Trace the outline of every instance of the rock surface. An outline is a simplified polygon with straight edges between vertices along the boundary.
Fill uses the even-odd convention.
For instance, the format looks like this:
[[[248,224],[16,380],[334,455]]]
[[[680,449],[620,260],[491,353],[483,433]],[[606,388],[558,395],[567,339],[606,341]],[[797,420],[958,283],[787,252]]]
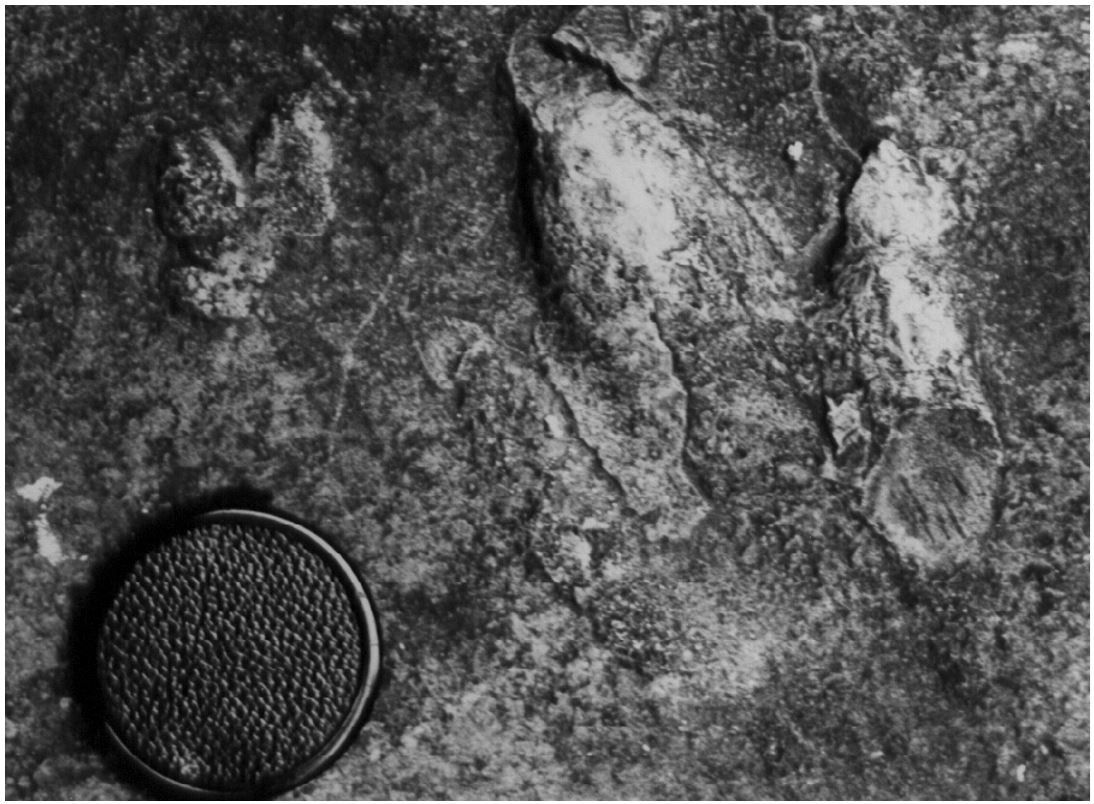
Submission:
[[[341,537],[375,597],[383,625],[386,677],[369,725],[333,768],[286,798],[1004,799],[1089,798],[1089,28],[1085,9],[949,7],[551,9],[535,7],[10,8],[7,12],[7,260],[6,791],[10,799],[150,797],[117,774],[72,697],[69,626],[92,567],[144,516],[199,493],[244,482],[275,494],[274,503]]]
[[[508,63],[518,103],[528,117],[535,179],[528,201],[550,286],[550,302],[559,311],[547,360],[553,380],[567,400],[578,426],[629,504],[650,523],[649,538],[685,539],[712,510],[709,480],[693,458],[692,422],[715,376],[744,391],[728,395],[727,441],[767,428],[797,447],[788,459],[808,462],[812,445],[805,411],[784,376],[766,376],[765,366],[754,366],[754,342],[794,327],[799,316],[798,290],[807,267],[794,260],[793,236],[770,203],[747,192],[741,176],[762,164],[763,156],[725,146],[713,154],[700,143],[718,135],[714,121],[683,113],[650,89],[637,93],[628,86],[649,82],[658,37],[673,25],[670,10],[587,9],[545,43],[517,34]],[[629,39],[618,32],[635,29],[622,18],[636,16],[641,34]],[[551,53],[549,48],[569,48],[579,56],[574,62]]]
[[[256,296],[277,265],[276,257],[285,238],[322,238],[336,213],[330,178],[334,163],[330,136],[312,98],[306,96],[292,101],[284,114],[266,113],[250,127],[246,137],[236,132],[244,126],[236,125],[223,136],[207,129],[184,136],[167,136],[163,145],[167,163],[157,181],[154,198],[157,224],[178,252],[179,293],[189,306],[211,319],[243,320],[255,313]]]
[[[573,412],[578,427],[631,506],[652,521],[651,538],[685,538],[716,506],[733,504],[729,494],[710,498],[711,482],[696,467],[690,440],[704,374],[738,379],[707,404],[729,406],[727,441],[797,443],[795,452],[779,456],[786,466],[806,466],[822,442],[808,420],[807,389],[795,388],[793,379],[805,366],[787,366],[776,349],[763,349],[764,340],[803,322],[812,279],[836,242],[842,224],[826,219],[799,251],[775,204],[731,189],[746,170],[761,171],[765,155],[725,145],[714,159],[701,142],[719,138],[713,123],[682,114],[650,84],[673,22],[671,10],[587,9],[543,42],[518,34],[508,62],[518,101],[530,121],[535,181],[530,197],[541,259],[550,275],[551,301],[562,312],[559,330],[577,329],[581,344],[550,360],[551,373]],[[855,396],[829,395],[828,405],[853,404],[878,433],[858,439],[885,445],[881,455],[865,455],[865,512],[903,554],[931,563],[973,549],[989,529],[1001,455],[994,425],[959,326],[955,290],[948,275],[955,259],[942,242],[957,213],[943,182],[929,177],[890,141],[883,140],[857,177],[828,194],[848,193],[846,229],[856,265],[844,267],[851,351],[842,363],[874,363],[856,368],[862,386]],[[703,343],[703,357],[726,355],[701,371],[683,357],[686,344]],[[758,378],[748,372],[757,356],[777,369]],[[910,409],[890,435],[891,419]]]
[[[839,426],[837,461],[865,476],[864,511],[903,554],[931,564],[973,551],[991,528],[1002,456],[996,426],[976,370],[976,358],[959,323],[970,318],[958,302],[955,282],[956,246],[946,240],[956,223],[957,211],[944,182],[928,174],[887,139],[868,160],[848,199],[848,260],[837,268],[836,282],[846,296],[842,324],[849,353],[836,364],[852,366],[854,391],[848,395],[835,388],[827,401],[845,418],[858,418],[858,426]]]

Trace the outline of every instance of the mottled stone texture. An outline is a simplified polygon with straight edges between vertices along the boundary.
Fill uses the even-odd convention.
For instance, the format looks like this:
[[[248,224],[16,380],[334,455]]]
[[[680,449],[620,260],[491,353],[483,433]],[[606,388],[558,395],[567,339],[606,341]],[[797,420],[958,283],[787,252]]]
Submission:
[[[6,792],[9,798],[128,798],[150,794],[117,774],[71,696],[70,626],[91,570],[144,516],[205,491],[243,483],[274,493],[274,504],[339,537],[375,596],[388,654],[373,718],[337,764],[288,798],[1004,799],[1089,797],[1089,177],[1089,36],[1086,10],[1062,7],[499,8],[471,7],[10,7],[7,13],[7,223]]]
[[[691,422],[714,376],[748,387],[749,402],[737,406],[725,423],[735,435],[769,429],[797,447],[786,459],[808,461],[812,447],[806,412],[783,377],[769,376],[753,342],[798,325],[798,284],[803,266],[793,260],[793,237],[770,202],[751,194],[741,176],[760,167],[762,156],[729,146],[716,153],[704,146],[703,137],[719,138],[714,121],[682,113],[667,99],[613,85],[621,69],[633,82],[648,78],[636,65],[653,63],[653,45],[644,38],[630,39],[622,33],[629,12],[621,9],[587,10],[545,43],[517,35],[508,62],[520,107],[529,118],[536,178],[530,201],[545,270],[550,274],[559,324],[549,362],[553,378],[572,408],[577,426],[618,484],[629,505],[650,522],[649,538],[685,539],[712,510],[707,474],[729,468],[712,455],[697,459],[714,465],[697,469]],[[653,30],[665,31],[673,24],[670,10],[633,12]],[[580,41],[574,63],[551,52]],[[622,58],[627,67],[611,66]]]
[[[974,549],[991,528],[1002,456],[994,416],[988,406],[976,368],[977,360],[962,330],[971,315],[957,300],[958,246],[945,238],[956,222],[957,211],[944,182],[926,174],[921,166],[885,139],[867,160],[848,202],[849,251],[855,258],[837,266],[837,282],[846,292],[845,324],[850,332],[851,361],[860,363],[861,386],[850,396],[834,393],[827,404],[856,407],[864,432],[858,437],[880,448],[880,455],[867,453],[856,468],[865,474],[864,510],[902,553],[928,563],[946,560]]]
[[[998,441],[959,321],[953,278],[956,249],[941,242],[957,212],[943,182],[928,176],[889,140],[880,142],[860,173],[828,193],[847,195],[847,222],[820,221],[808,241],[798,247],[775,202],[734,189],[742,174],[764,170],[764,151],[727,144],[715,157],[705,141],[723,139],[712,122],[686,116],[648,85],[674,19],[671,10],[587,9],[545,41],[518,36],[508,61],[517,96],[531,126],[537,179],[532,198],[539,242],[563,320],[586,338],[569,361],[550,364],[583,434],[636,510],[652,519],[651,537],[686,538],[715,505],[730,505],[733,497],[714,492],[707,475],[735,472],[754,484],[763,479],[741,469],[753,444],[779,444],[781,464],[811,466],[831,422],[810,422],[805,390],[792,380],[809,369],[807,353],[787,355],[774,340],[803,326],[815,276],[827,269],[841,225],[857,260],[834,271],[848,294],[852,360],[872,360],[881,373],[856,393],[875,428],[912,406],[921,409],[890,435],[876,434],[884,454],[866,456],[866,513],[902,553],[930,563],[975,547],[989,529],[999,463]],[[727,407],[724,454],[693,458],[693,415],[702,403]],[[894,390],[887,400],[874,397],[885,382]],[[732,379],[711,390],[710,375]]]
[[[208,128],[182,135],[165,134],[153,201],[157,225],[175,248],[179,263],[174,270],[179,301],[209,318],[243,320],[254,314],[258,294],[277,264],[276,254],[285,238],[322,238],[336,213],[331,184],[334,161],[332,141],[317,107],[323,102],[308,96],[292,99],[282,113],[266,111],[248,126],[243,119],[223,132]]]

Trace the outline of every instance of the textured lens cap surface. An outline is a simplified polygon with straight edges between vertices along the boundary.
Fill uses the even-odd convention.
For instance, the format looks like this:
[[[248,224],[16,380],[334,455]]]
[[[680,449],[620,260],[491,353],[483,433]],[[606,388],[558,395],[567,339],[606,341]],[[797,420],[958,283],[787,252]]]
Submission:
[[[276,795],[309,780],[337,758],[363,725],[381,666],[378,620],[361,581],[340,553],[312,530],[270,513],[246,510],[216,510],[176,523],[144,549],[119,578],[99,621],[94,657],[96,681],[106,733],[125,760],[157,786],[184,796],[253,797]]]

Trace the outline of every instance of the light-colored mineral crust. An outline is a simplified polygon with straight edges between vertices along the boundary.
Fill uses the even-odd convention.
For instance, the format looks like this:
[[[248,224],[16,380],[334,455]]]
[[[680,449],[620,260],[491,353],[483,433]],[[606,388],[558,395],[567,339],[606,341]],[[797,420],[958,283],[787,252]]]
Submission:
[[[880,456],[865,476],[865,512],[902,554],[930,565],[967,554],[990,528],[1001,455],[995,423],[974,366],[973,351],[961,331],[954,276],[954,258],[945,236],[955,221],[956,209],[943,182],[924,173],[917,163],[886,140],[866,164],[847,205],[850,243],[861,257],[852,270],[860,289],[849,299],[854,328],[860,335],[855,347],[870,357],[875,374],[870,381],[873,391],[884,388],[891,411],[862,394],[862,407],[873,407],[873,420],[890,425]]]
[[[564,346],[559,338],[546,359],[552,381],[567,398],[582,435],[623,489],[628,502],[649,524],[649,538],[684,539],[712,509],[686,464],[690,394],[680,358],[683,340],[698,333],[717,338],[723,354],[753,355],[758,324],[790,324],[798,316],[792,240],[769,204],[736,192],[735,166],[748,157],[726,152],[716,162],[699,148],[693,135],[703,122],[697,115],[675,114],[667,102],[611,84],[606,76],[634,83],[648,77],[657,44],[670,23],[666,12],[642,11],[638,34],[611,35],[619,10],[584,11],[552,38],[556,46],[566,45],[589,63],[573,64],[549,55],[538,42],[517,36],[508,61],[517,96],[535,132],[535,158],[541,179],[535,186],[535,214],[543,243],[543,258],[560,288],[564,325],[584,346]],[[761,386],[752,390],[758,404],[740,410],[734,425],[739,432],[790,422],[791,431],[800,429],[799,412]],[[717,365],[716,373],[732,377],[744,364]]]

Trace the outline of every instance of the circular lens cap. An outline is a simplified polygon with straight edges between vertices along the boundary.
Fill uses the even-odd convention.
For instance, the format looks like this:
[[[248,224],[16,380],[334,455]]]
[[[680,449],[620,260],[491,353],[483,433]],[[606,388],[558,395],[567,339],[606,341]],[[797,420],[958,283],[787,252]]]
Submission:
[[[218,509],[175,524],[139,554],[118,581],[100,619],[94,653],[96,682],[106,733],[127,762],[158,786],[188,796],[251,797],[276,795],[309,780],[337,758],[363,725],[381,667],[378,623],[365,588],[346,560],[323,538],[303,526],[266,512]]]

